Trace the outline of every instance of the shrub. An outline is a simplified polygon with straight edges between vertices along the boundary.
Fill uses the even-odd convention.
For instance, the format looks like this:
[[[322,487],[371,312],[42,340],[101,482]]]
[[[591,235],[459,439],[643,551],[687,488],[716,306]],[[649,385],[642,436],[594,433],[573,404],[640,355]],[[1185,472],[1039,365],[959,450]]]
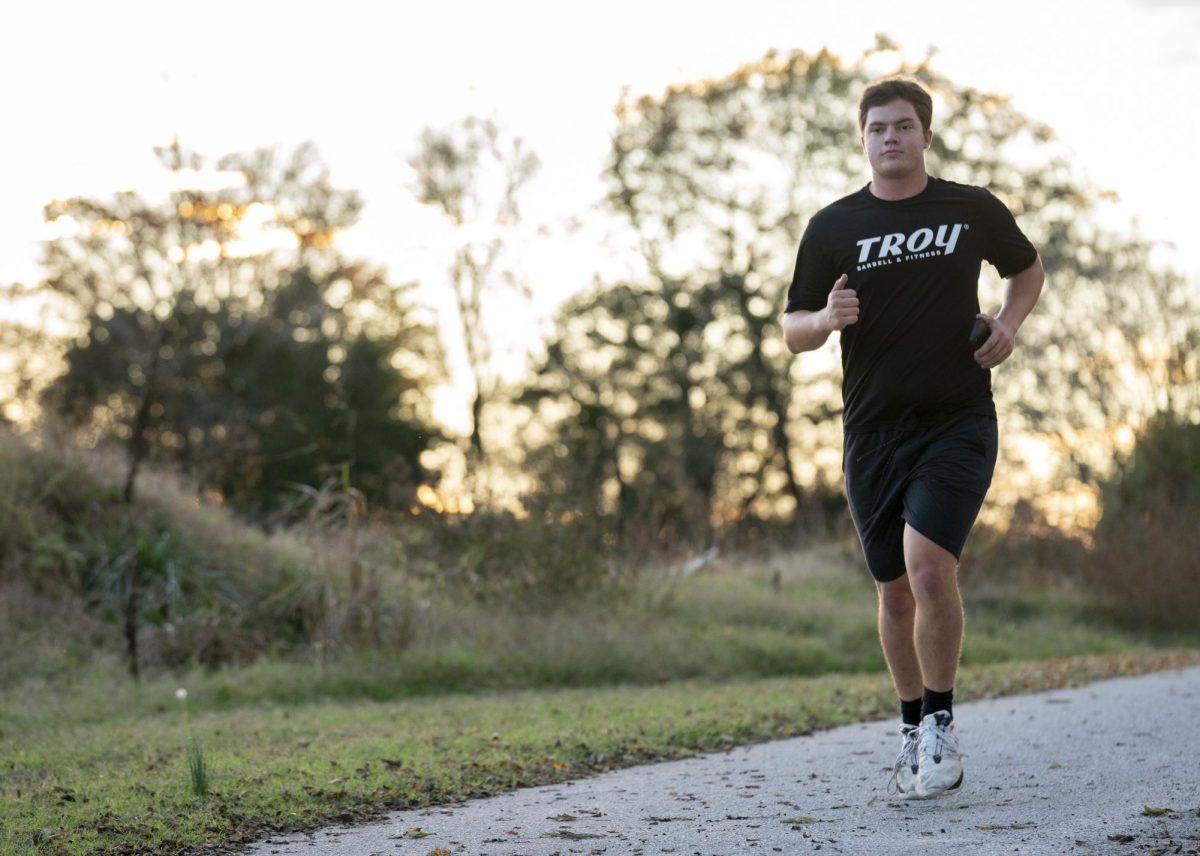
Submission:
[[[1200,548],[1200,425],[1189,423],[1167,414],[1159,414],[1139,436],[1134,449],[1102,491],[1103,515],[1097,528],[1089,576],[1103,592],[1111,596],[1118,617],[1149,628],[1195,632],[1200,623],[1200,576],[1197,571]]]
[[[544,606],[548,603],[603,591],[611,592],[622,587],[632,574],[618,557],[602,525],[579,513],[556,516],[549,513],[536,513],[520,518],[508,511],[479,510],[461,517],[441,517],[430,522],[421,560],[426,575],[440,584],[467,591],[480,600]]]

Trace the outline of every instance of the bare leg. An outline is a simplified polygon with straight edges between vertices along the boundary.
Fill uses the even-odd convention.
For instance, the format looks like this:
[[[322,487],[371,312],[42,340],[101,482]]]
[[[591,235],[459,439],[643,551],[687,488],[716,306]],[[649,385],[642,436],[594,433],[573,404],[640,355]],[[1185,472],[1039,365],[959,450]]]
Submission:
[[[903,545],[908,579],[915,605],[914,636],[915,650],[925,688],[946,693],[954,688],[961,649],[964,622],[962,601],[957,582],[957,561],[953,555],[907,525],[904,530]]]
[[[902,700],[920,699],[923,691],[922,673],[914,642],[915,601],[908,580],[908,575],[904,575],[893,581],[876,584],[879,594],[879,633],[882,647],[898,696]]]

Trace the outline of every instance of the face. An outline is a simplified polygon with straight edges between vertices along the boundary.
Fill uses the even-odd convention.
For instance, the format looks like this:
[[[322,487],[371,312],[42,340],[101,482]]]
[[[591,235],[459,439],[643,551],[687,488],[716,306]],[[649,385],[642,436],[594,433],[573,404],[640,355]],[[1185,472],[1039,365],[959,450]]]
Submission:
[[[869,109],[860,139],[874,174],[882,178],[900,179],[924,172],[924,152],[932,142],[932,131],[923,131],[913,105],[907,101],[898,99]]]

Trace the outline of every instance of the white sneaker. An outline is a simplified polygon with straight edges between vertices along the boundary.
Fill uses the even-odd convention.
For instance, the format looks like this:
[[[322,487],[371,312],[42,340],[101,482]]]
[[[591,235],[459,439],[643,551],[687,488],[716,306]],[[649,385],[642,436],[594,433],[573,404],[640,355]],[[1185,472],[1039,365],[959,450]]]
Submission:
[[[949,713],[944,710],[924,716],[920,727],[918,743],[919,768],[916,786],[917,795],[923,799],[938,797],[954,793],[961,789],[963,782],[960,742]]]
[[[919,727],[905,724],[900,726],[900,733],[902,737],[902,747],[889,780],[887,790],[889,794],[894,793],[902,799],[918,799],[917,782],[919,767],[919,755],[918,750]]]

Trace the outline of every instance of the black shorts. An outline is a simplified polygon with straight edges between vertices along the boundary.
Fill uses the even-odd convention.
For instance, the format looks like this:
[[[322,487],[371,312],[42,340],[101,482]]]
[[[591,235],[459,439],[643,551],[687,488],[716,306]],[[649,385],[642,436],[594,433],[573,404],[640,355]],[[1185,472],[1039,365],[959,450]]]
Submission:
[[[938,424],[845,435],[843,468],[849,505],[871,575],[880,583],[895,580],[906,572],[903,550],[903,533],[905,524],[959,558],[991,482],[997,456],[998,435],[995,417],[970,412],[953,415]]]

